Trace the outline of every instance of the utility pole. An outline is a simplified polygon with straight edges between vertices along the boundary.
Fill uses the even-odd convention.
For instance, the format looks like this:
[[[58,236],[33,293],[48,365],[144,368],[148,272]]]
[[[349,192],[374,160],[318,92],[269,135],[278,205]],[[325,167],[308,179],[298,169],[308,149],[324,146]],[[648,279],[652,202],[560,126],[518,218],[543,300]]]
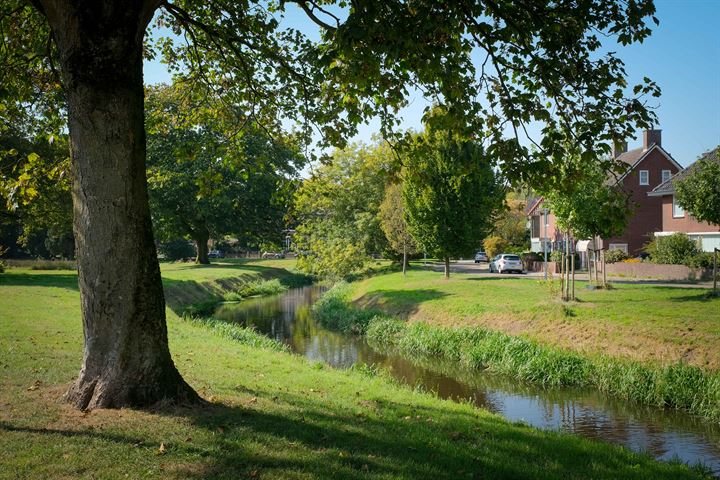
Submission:
[[[544,207],[542,211],[543,215],[543,238],[541,239],[543,244],[544,260],[544,278],[547,282],[548,276],[547,253],[547,221],[548,209]]]

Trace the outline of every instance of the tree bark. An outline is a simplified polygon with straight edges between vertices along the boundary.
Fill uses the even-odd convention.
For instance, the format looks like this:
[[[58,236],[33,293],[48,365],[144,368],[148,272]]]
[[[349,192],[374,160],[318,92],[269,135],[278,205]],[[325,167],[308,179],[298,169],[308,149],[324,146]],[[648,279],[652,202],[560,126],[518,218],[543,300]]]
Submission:
[[[84,333],[84,354],[81,372],[64,397],[68,402],[81,409],[147,406],[163,400],[174,402],[196,402],[200,398],[183,380],[173,363],[168,346],[163,289],[153,236],[148,203],[145,167],[144,97],[142,73],[142,38],[155,6],[141,2],[41,0],[41,7],[49,22],[58,48],[61,74],[67,100],[73,179],[74,230],[77,252],[79,285]]]
[[[449,279],[450,275],[450,261],[449,257],[444,257],[444,275],[446,279]]]
[[[407,264],[408,260],[407,259],[407,246],[405,243],[403,246],[403,267],[402,272],[403,270],[403,276],[406,276]]]
[[[195,236],[196,250],[196,255],[195,264],[202,264],[206,265],[210,263],[208,255],[208,251],[209,233],[205,232]]]

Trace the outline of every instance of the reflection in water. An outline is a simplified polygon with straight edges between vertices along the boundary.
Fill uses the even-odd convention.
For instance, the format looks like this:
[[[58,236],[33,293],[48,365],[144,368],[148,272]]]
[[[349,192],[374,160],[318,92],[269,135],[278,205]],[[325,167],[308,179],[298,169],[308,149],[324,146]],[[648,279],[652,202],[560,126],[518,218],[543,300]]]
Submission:
[[[667,460],[677,458],[691,464],[704,463],[716,473],[720,474],[720,426],[707,423],[687,414],[631,404],[590,391],[574,389],[543,389],[490,373],[461,369],[456,365],[433,359],[415,359],[411,361],[393,352],[374,349],[362,338],[323,329],[311,316],[310,306],[322,293],[322,288],[314,286],[294,289],[282,295],[248,300],[235,304],[224,304],[214,313],[217,318],[250,326],[267,335],[290,346],[293,351],[311,360],[324,362],[338,368],[347,368],[354,364],[378,365],[389,371],[393,377],[412,386],[421,386],[443,398],[471,401],[476,405],[497,413],[513,421],[521,421],[540,428],[565,430],[590,438],[618,443],[639,451],[646,451],[658,458]]]

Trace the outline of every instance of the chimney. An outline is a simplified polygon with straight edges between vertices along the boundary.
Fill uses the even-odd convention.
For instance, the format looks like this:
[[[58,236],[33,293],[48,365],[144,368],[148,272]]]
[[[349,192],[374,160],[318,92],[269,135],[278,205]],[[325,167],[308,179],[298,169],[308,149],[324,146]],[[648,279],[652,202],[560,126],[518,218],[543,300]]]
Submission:
[[[625,141],[616,141],[613,143],[612,150],[612,158],[616,158],[627,151],[627,142]]]
[[[661,130],[657,129],[653,129],[651,130],[645,130],[643,133],[643,150],[646,151],[656,144],[661,147]]]

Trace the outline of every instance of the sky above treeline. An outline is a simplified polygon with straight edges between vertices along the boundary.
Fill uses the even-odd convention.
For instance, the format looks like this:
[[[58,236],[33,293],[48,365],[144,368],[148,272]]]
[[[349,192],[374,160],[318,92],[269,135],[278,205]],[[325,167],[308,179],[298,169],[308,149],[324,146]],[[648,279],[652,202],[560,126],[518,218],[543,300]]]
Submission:
[[[662,90],[662,98],[650,100],[650,105],[655,106],[662,135],[662,145],[681,165],[688,166],[704,152],[720,144],[720,27],[720,0],[656,0],[657,16],[661,23],[644,43],[625,47],[615,44],[604,45],[608,50],[615,51],[625,63],[630,86],[640,82],[645,75],[658,83]],[[402,111],[402,128],[422,129],[421,118],[428,101],[417,94],[411,101],[410,106]],[[317,38],[317,26],[307,19],[302,11],[289,5],[282,24],[299,29],[311,38]],[[145,63],[145,83],[170,83],[171,78],[164,65],[157,60]],[[369,142],[378,129],[376,121],[360,127],[359,133],[353,140]],[[641,146],[642,132],[637,132],[637,138],[628,140],[630,150]],[[531,135],[539,137],[539,133],[530,131]]]

